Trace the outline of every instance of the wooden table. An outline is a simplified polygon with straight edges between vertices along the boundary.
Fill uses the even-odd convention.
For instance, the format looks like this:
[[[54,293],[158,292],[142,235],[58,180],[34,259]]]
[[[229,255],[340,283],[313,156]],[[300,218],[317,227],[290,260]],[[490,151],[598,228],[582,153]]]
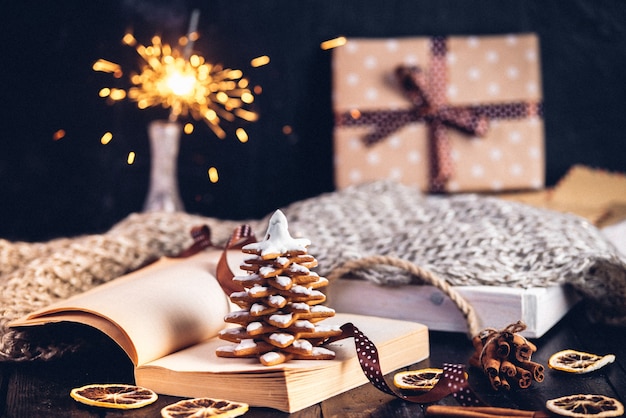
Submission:
[[[161,395],[156,403],[141,409],[132,411],[108,410],[80,405],[69,397],[70,388],[90,383],[132,383],[132,366],[121,351],[111,343],[104,342],[56,361],[27,364],[0,364],[2,397],[0,401],[2,417],[159,417],[161,407],[180,399]],[[616,362],[598,371],[583,375],[574,375],[547,369],[545,380],[541,383],[534,382],[530,388],[502,393],[492,391],[484,375],[475,369],[470,369],[470,381],[473,389],[490,405],[533,410],[541,410],[547,399],[578,393],[596,393],[618,398],[623,404],[626,400],[626,329],[592,325],[586,318],[582,309],[577,307],[549,332],[541,338],[533,341],[539,347],[532,359],[546,365],[551,354],[562,349],[571,348],[601,354],[614,353],[617,358]],[[291,415],[266,408],[252,408],[245,416],[250,418],[261,417],[424,417],[421,405],[411,404],[380,392],[368,384]],[[414,368],[439,367],[445,362],[466,363],[474,349],[465,335],[431,331],[431,357],[413,366]],[[440,403],[455,404],[454,400],[449,396]]]

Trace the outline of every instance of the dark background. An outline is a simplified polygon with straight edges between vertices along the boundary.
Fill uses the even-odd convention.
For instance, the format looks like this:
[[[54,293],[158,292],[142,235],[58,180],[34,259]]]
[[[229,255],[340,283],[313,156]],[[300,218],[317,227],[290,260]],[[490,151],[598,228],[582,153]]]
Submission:
[[[554,184],[574,163],[623,172],[625,168],[626,92],[626,2],[619,0],[226,0],[196,1],[75,0],[36,1],[6,0],[0,13],[0,62],[2,110],[0,116],[0,239],[38,240],[104,231],[131,212],[141,211],[148,184],[149,156],[146,128],[148,121],[164,116],[159,110],[139,111],[130,101],[109,106],[96,95],[100,88],[114,84],[111,75],[93,72],[90,65],[100,57],[121,63],[125,69],[136,67],[137,59],[133,49],[119,42],[127,29],[132,29],[140,43],[149,44],[151,36],[157,32],[170,42],[185,33],[192,8],[201,9],[197,50],[209,60],[242,70],[252,83],[264,88],[254,104],[262,119],[246,126],[251,141],[240,145],[226,124],[229,137],[219,141],[206,126],[197,123],[194,134],[183,137],[179,162],[181,193],[188,212],[234,219],[260,217],[280,206],[333,189],[332,165],[331,52],[320,50],[320,42],[341,35],[359,37],[393,37],[417,35],[497,34],[534,31],[540,35],[544,94],[548,185]],[[266,67],[250,68],[249,60],[264,53],[272,59]],[[214,164],[220,171],[220,181],[214,185],[207,180],[206,169]],[[116,136],[108,146],[100,145],[100,136],[108,130]],[[126,156],[131,149],[138,154],[134,165],[126,165]],[[59,128],[68,133],[61,141],[51,139]],[[293,133],[283,134],[283,126],[292,126]]]

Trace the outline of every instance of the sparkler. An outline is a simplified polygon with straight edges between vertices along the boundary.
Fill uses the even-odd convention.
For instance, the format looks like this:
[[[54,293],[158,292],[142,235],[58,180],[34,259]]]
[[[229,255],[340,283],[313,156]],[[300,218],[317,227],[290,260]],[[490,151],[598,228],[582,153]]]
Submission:
[[[193,41],[197,38],[197,32],[191,26],[187,36],[180,38],[177,49],[163,42],[159,36],[154,36],[149,47],[138,43],[133,34],[127,33],[123,38],[123,43],[135,48],[142,61],[140,72],[130,74],[131,85],[128,89],[102,88],[98,94],[115,102],[127,98],[137,103],[139,109],[160,106],[170,110],[169,120],[175,122],[181,117],[188,117],[205,122],[219,139],[227,137],[220,125],[222,120],[233,122],[238,118],[247,121],[257,121],[258,114],[245,108],[253,103],[254,95],[248,87],[249,83],[241,70],[225,68],[220,64],[213,64],[206,62],[205,58],[192,52]],[[116,78],[122,78],[124,71],[120,65],[100,58],[93,65],[92,70],[110,73]],[[237,137],[241,140],[249,136],[239,127]]]

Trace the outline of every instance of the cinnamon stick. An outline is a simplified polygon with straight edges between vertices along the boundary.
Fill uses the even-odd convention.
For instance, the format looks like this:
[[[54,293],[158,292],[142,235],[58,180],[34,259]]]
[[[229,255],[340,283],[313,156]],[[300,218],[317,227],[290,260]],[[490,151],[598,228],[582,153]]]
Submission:
[[[509,417],[533,417],[546,416],[536,411],[528,411],[509,408],[491,407],[478,407],[442,405],[431,405],[426,408],[425,415],[428,416],[444,416],[453,417],[476,418],[496,418],[500,417],[504,418]]]

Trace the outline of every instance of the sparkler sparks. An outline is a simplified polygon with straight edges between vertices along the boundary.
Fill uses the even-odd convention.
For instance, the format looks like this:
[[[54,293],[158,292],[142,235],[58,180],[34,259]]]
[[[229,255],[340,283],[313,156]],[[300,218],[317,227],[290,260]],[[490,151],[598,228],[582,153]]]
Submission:
[[[225,68],[221,65],[208,63],[202,56],[190,53],[188,48],[191,37],[182,37],[178,46],[185,47],[182,51],[162,42],[160,36],[153,36],[151,45],[147,46],[138,43],[132,34],[126,34],[123,39],[124,44],[134,47],[143,61],[139,72],[131,74],[130,79],[132,86],[127,89],[104,88],[99,91],[100,97],[107,98],[115,102],[127,98],[137,103],[139,109],[160,106],[170,110],[170,121],[175,121],[182,117],[190,117],[196,120],[203,120],[221,140],[227,135],[220,125],[222,120],[233,122],[238,118],[247,121],[257,121],[258,114],[246,108],[254,102],[254,95],[248,87],[249,83],[240,70]],[[93,65],[92,70],[110,73],[116,78],[123,77],[123,71],[120,65],[100,58]],[[239,139],[248,135],[237,135]],[[194,31],[191,35],[198,36]]]

